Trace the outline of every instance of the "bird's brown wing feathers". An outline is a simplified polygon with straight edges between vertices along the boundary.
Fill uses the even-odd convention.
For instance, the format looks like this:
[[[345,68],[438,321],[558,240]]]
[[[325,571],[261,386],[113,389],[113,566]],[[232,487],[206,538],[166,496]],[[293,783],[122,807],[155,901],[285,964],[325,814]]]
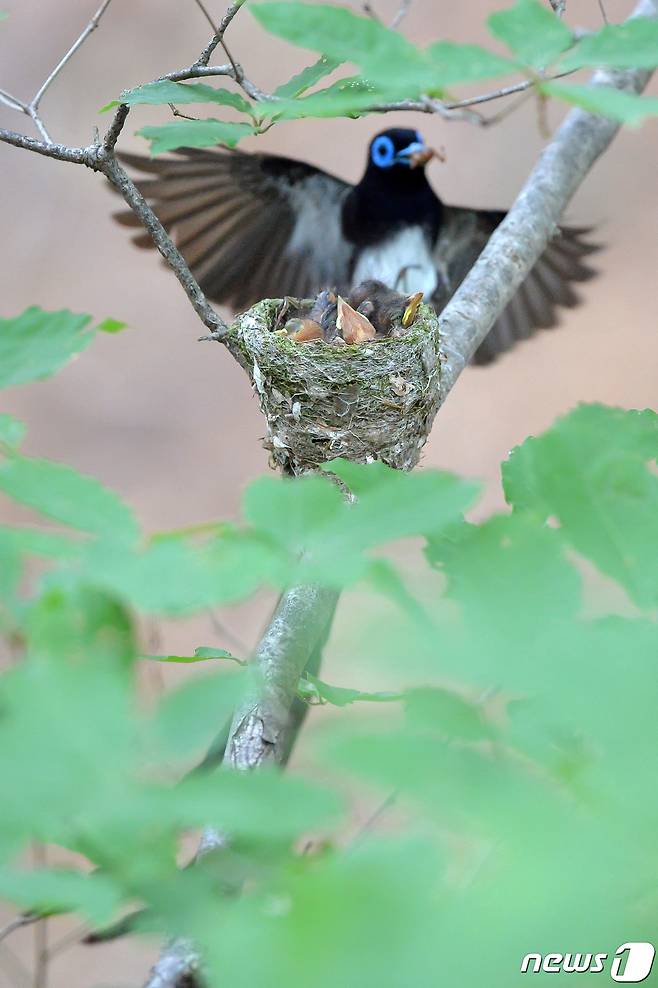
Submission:
[[[475,354],[473,363],[487,364],[520,341],[533,335],[537,330],[552,328],[558,324],[560,307],[571,308],[580,302],[572,284],[590,279],[596,273],[583,259],[600,248],[586,240],[591,229],[564,227],[552,240]],[[441,229],[435,250],[435,256],[440,277],[440,287],[434,300],[438,310],[445,306],[477,259],[493,231],[505,216],[505,212],[472,210],[446,206]]]
[[[204,292],[213,300],[241,310],[264,297],[309,296],[327,285],[346,285],[350,269],[352,249],[342,236],[341,211],[343,200],[351,188],[347,183],[303,162],[272,155],[181,148],[174,157],[153,159],[126,153],[119,156],[126,165],[148,176],[135,182],[179,248]],[[131,211],[121,211],[114,217],[125,226],[138,227],[140,223]],[[133,240],[140,248],[153,246],[148,234],[137,233]]]

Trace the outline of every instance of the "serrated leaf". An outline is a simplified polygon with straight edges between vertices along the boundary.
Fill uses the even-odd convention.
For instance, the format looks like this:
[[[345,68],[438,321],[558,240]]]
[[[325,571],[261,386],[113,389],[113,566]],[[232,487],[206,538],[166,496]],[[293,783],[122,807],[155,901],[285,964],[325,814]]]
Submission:
[[[495,54],[477,45],[457,44],[446,41],[439,41],[427,47],[427,54],[436,67],[435,79],[437,86],[448,87],[457,83],[462,83],[504,75],[518,70],[518,66],[512,61]]]
[[[293,99],[299,96],[336,69],[342,64],[337,60],[322,55],[318,60],[294,76],[288,81],[275,89],[273,95],[281,99]]]
[[[393,692],[369,692],[346,688],[332,686],[307,672],[300,681],[299,691],[303,698],[326,702],[334,706],[343,707],[358,702],[372,702],[381,703],[398,702],[403,698],[402,694]],[[306,684],[310,685],[311,691],[306,691]]]
[[[358,64],[372,81],[383,80],[390,85],[393,78],[398,86],[407,85],[411,91],[417,90],[419,78],[427,75],[427,63],[418,50],[399,33],[391,30],[371,17],[361,16],[345,8],[324,4],[311,5],[299,2],[270,2],[251,5],[249,9],[266,30],[296,45],[316,51],[339,62],[350,62]]]
[[[337,81],[327,88],[302,98],[282,100],[261,105],[259,110],[263,117],[271,117],[277,120],[290,120],[310,117],[317,118],[329,118],[339,116],[359,116],[373,106],[387,101],[391,96],[391,92],[377,87],[371,83],[356,77],[351,77]]]
[[[0,320],[0,387],[7,387],[47,377],[62,367],[75,355],[81,352],[92,342],[94,334],[88,330],[92,319],[89,315],[77,315],[67,310],[47,312],[37,307],[30,307],[18,317]]]
[[[478,629],[509,644],[534,638],[540,626],[546,635],[550,627],[575,618],[580,606],[580,582],[576,569],[565,560],[563,543],[559,533],[526,516],[495,516],[479,525],[464,524],[441,537],[430,538],[426,552],[431,562],[440,567],[447,577],[447,594],[461,605],[469,629]]]
[[[291,480],[263,477],[251,484],[245,494],[243,504],[244,516],[258,531],[267,535],[280,545],[292,553],[296,553],[308,546],[316,531],[323,528],[344,511],[344,499],[337,487],[321,477],[304,477]]]
[[[271,2],[266,4],[260,3],[250,5],[249,10],[265,29],[299,46],[316,50],[330,58],[364,64],[386,59],[397,60],[407,56],[413,58],[416,50],[402,35],[387,28],[373,18],[359,15],[346,8],[325,4],[312,5],[300,2]]]
[[[191,664],[211,660],[227,660],[242,664],[243,662],[227,650],[208,647],[198,647],[192,656],[170,655],[141,655],[142,660],[155,661],[166,663]]]
[[[18,449],[22,442],[26,431],[26,427],[24,423],[10,415],[4,413],[0,415],[0,443],[3,443],[13,449]]]
[[[340,459],[331,461],[323,466],[324,471],[336,474],[356,496],[356,503],[347,509],[343,532],[358,545],[367,546],[379,544],[408,536],[431,533],[458,519],[463,511],[472,503],[479,488],[475,483],[464,481],[446,472],[429,470],[407,473],[390,468],[379,462],[364,465]]]
[[[31,528],[0,526],[0,544],[9,545],[21,554],[32,555],[39,557],[58,559],[73,558],[80,554],[82,548],[81,544],[66,536]]]
[[[658,21],[652,18],[638,17],[630,19],[622,24],[608,24],[596,33],[583,37],[560,61],[560,68],[566,71],[585,66],[623,68],[643,68],[652,69],[658,65]]]
[[[162,126],[146,126],[136,133],[151,142],[150,154],[155,155],[182,147],[207,147],[221,145],[233,148],[245,137],[253,135],[259,131],[249,124],[225,122],[213,119],[176,121]]]
[[[514,7],[494,13],[486,21],[492,34],[508,46],[521,62],[536,68],[542,68],[550,65],[572,44],[573,38],[571,33],[564,23],[541,0],[518,0]]]
[[[476,742],[491,740],[501,733],[487,717],[481,705],[453,691],[443,688],[427,687],[410,690],[405,695],[405,714],[414,728],[428,729],[437,735],[453,740]]]
[[[651,411],[627,411],[596,405],[583,405],[557,423],[543,435],[529,439],[514,450],[503,468],[503,480],[506,498],[515,510],[530,511],[542,519],[553,516],[558,520],[563,538],[605,573],[621,583],[640,606],[654,606],[658,601],[658,557],[654,549],[658,542],[658,478],[648,467],[658,454],[658,415]]]
[[[76,662],[93,660],[98,665],[104,662],[116,672],[130,668],[137,656],[132,621],[125,607],[115,599],[95,588],[74,585],[73,587],[49,587],[27,610],[24,622],[24,633],[29,652],[41,659],[49,657],[56,661]]]
[[[0,869],[0,897],[9,900],[25,909],[43,916],[72,912],[77,912],[94,923],[101,924],[107,922],[120,904],[122,896],[114,882],[106,875],[97,873],[87,874],[67,869],[42,869],[30,872],[5,869]]]
[[[341,803],[331,791],[324,787],[295,776],[287,775],[262,765],[257,772],[222,772],[216,775],[213,786],[200,785],[198,779],[191,778],[178,787],[177,792],[185,808],[187,820],[195,813],[200,827],[210,823],[242,839],[270,842],[290,839],[311,828],[335,824],[340,815]]]
[[[167,756],[185,759],[198,748],[209,745],[231,714],[244,691],[245,676],[242,669],[197,677],[177,689],[166,694],[160,703],[153,719],[151,728],[154,742]]]
[[[631,126],[638,126],[646,117],[658,116],[658,98],[644,96],[607,86],[581,85],[558,82],[540,83],[539,87],[542,92],[588,111]]]
[[[290,572],[280,551],[263,539],[246,534],[228,532],[223,536],[198,545],[181,538],[161,539],[137,552],[107,542],[90,547],[85,560],[85,569],[92,573],[95,581],[118,595],[138,609],[146,612],[180,616],[211,607],[219,603],[242,599],[264,584],[278,586],[287,582]]]
[[[132,542],[138,537],[138,526],[131,510],[114,492],[106,488],[93,478],[79,473],[69,467],[47,460],[12,455],[0,463],[0,489],[15,500],[55,520],[80,530],[92,533],[104,539],[120,542]]]
[[[122,92],[120,99],[116,104],[122,103],[130,106],[142,104],[157,105],[173,103],[182,105],[200,103],[211,103],[230,107],[240,112],[250,114],[253,106],[241,95],[226,89],[219,89],[203,83],[174,82],[167,80],[153,82]]]

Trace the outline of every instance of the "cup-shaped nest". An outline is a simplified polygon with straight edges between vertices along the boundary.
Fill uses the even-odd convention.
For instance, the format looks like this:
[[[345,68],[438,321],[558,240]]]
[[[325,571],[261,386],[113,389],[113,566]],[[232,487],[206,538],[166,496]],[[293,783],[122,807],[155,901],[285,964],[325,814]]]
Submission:
[[[272,464],[286,474],[297,475],[317,468],[320,464],[340,456],[360,463],[379,459],[394,468],[409,470],[417,463],[439,405],[441,372],[438,319],[430,307],[422,304],[412,325],[401,335],[394,335],[357,345],[329,343],[319,340],[307,343],[294,342],[280,331],[282,300],[263,300],[235,319],[226,342],[250,376],[269,428],[263,445],[270,450]],[[300,302],[293,314],[302,317],[309,314],[312,302]]]

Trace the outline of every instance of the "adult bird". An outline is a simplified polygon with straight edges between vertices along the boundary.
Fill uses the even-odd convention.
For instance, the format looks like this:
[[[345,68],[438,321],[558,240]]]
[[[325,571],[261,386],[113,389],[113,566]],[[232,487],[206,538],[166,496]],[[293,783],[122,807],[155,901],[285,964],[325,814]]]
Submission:
[[[264,297],[307,297],[330,285],[342,293],[365,279],[376,279],[406,294],[422,291],[439,312],[465,277],[505,212],[449,206],[441,202],[429,184],[425,169],[427,147],[416,130],[394,128],[377,135],[370,144],[365,174],[355,186],[309,164],[277,155],[221,150],[180,149],[173,158],[154,159],[123,153],[123,162],[149,176],[137,184],[175,241],[204,292],[212,300],[240,311]],[[587,241],[586,228],[564,228],[554,237],[475,355],[475,363],[486,363],[538,329],[556,326],[559,306],[572,307],[580,301],[571,284],[589,279],[594,273],[582,259],[598,248]],[[117,213],[118,222],[131,226],[140,225],[133,212]],[[142,233],[133,238],[140,247],[152,247],[150,236]]]

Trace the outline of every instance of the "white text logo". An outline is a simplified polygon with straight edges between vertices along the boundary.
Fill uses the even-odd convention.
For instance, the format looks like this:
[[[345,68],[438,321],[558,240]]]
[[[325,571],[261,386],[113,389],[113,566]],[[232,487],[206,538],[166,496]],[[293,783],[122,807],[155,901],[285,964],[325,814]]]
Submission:
[[[529,953],[523,958],[520,969],[522,973],[537,973],[541,971],[545,973],[603,973],[606,969],[607,953],[549,953],[544,955],[537,953]],[[636,983],[644,981],[650,975],[655,955],[654,945],[647,942],[626,942],[619,947],[612,958],[609,972],[612,979],[617,982]]]

